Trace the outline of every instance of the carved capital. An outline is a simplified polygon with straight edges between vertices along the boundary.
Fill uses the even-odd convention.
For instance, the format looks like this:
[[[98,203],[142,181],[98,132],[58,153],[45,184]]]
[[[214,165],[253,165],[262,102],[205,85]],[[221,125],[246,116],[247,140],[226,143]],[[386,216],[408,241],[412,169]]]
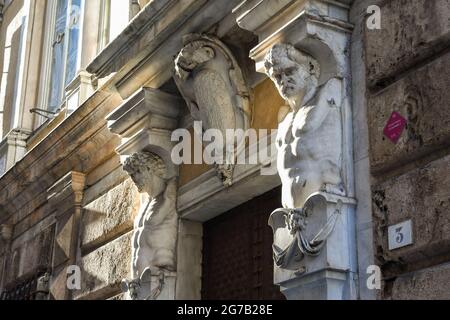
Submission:
[[[50,204],[57,212],[62,213],[66,212],[64,209],[63,212],[59,212],[61,210],[58,210],[61,206],[61,202],[66,201],[69,196],[73,199],[72,206],[80,206],[82,202],[83,198],[86,178],[85,179],[85,174],[77,172],[69,172],[68,174],[58,181],[51,187],[47,191],[48,197],[47,197]],[[66,202],[66,209],[68,204]]]
[[[13,227],[12,225],[2,224],[4,225],[0,225],[0,237],[3,241],[8,242],[12,239],[13,233]]]

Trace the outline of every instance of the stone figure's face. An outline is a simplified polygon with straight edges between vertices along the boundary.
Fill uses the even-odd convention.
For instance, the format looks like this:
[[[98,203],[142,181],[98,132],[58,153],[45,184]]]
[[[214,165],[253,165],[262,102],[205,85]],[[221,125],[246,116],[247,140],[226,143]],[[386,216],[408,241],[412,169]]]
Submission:
[[[165,181],[161,178],[153,173],[148,168],[144,167],[145,168],[139,168],[129,174],[138,189],[139,193],[147,193],[151,197],[156,197],[164,191],[165,187]]]
[[[294,98],[298,96],[304,92],[308,85],[307,80],[310,76],[306,68],[291,60],[286,56],[280,58],[276,63],[272,65],[268,71],[268,74],[272,80],[275,84],[280,94],[284,99],[289,100]]]
[[[276,44],[268,52],[265,59],[265,64],[266,72],[275,84],[281,96],[288,101],[292,108],[297,109],[310,101],[314,96],[317,90],[320,74],[320,65],[313,57],[297,49],[289,44]]]
[[[167,169],[162,159],[155,154],[148,152],[143,152],[139,153],[135,153],[124,161],[124,170],[126,170],[141,194],[146,192],[152,199],[158,196],[165,190],[166,182]]]

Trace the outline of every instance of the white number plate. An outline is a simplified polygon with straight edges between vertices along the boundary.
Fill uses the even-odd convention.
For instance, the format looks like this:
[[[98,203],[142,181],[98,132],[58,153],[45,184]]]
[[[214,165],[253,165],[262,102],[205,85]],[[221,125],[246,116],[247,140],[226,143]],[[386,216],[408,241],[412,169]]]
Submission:
[[[389,227],[388,231],[389,237],[389,250],[395,250],[413,244],[412,221],[408,219],[408,221]]]

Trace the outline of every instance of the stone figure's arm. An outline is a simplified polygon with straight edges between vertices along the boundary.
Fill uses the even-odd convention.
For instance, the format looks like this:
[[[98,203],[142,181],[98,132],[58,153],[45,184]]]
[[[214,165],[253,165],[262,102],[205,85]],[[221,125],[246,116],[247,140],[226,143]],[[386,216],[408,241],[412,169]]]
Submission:
[[[305,107],[299,111],[294,122],[294,127],[298,133],[302,133],[314,131],[321,127],[322,123],[326,118],[330,111],[327,106],[317,105],[318,106]]]
[[[154,208],[150,209],[149,213],[145,218],[145,225],[150,226],[156,226],[164,222],[170,217],[176,216],[176,210],[177,188],[177,179],[175,178],[167,182],[165,191],[160,199],[160,204]]]
[[[174,205],[176,204],[177,196],[177,178],[173,178],[167,183],[167,187],[164,193],[164,201],[168,203],[170,203]]]
[[[143,226],[145,220],[145,216],[149,205],[149,199],[147,194],[141,194],[140,197],[140,208],[138,214],[135,219],[134,224],[134,229],[136,229]]]

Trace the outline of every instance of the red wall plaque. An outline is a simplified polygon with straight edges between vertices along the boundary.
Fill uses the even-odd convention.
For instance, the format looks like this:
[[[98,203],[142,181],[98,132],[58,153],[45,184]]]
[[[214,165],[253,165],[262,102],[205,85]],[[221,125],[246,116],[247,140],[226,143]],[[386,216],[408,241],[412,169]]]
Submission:
[[[384,130],[384,133],[386,137],[396,144],[399,140],[406,126],[407,122],[407,120],[398,113],[397,112],[393,112]]]

